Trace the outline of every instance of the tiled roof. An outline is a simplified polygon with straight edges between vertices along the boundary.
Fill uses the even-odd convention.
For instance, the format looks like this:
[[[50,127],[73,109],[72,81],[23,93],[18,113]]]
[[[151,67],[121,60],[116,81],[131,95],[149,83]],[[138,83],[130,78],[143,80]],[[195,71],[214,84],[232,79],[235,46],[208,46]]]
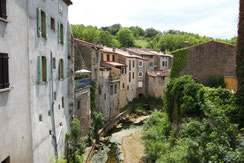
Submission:
[[[125,67],[127,65],[123,64],[116,62],[107,62],[105,61],[104,63],[114,66],[118,66]]]
[[[85,45],[92,46],[90,47],[103,48],[101,47],[96,45],[82,40],[80,40],[76,38],[75,37],[74,41],[81,43]]]
[[[138,49],[127,48],[129,49],[125,49],[130,52],[135,53],[138,55],[148,55],[150,56],[155,55],[145,50],[140,49],[136,48]]]
[[[132,58],[134,58],[145,59],[141,57],[136,55],[131,54],[127,51],[122,50],[117,48],[112,48],[104,46],[103,49],[100,50],[103,52],[117,54],[127,57]]]

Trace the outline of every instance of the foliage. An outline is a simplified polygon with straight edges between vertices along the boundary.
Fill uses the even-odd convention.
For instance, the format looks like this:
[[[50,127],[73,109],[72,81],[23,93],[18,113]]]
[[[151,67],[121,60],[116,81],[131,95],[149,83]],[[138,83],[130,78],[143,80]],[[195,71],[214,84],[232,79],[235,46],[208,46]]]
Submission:
[[[174,60],[170,73],[170,78],[177,78],[179,75],[181,71],[184,67],[186,59],[187,51],[184,47],[183,49],[176,50],[173,54],[174,58]]]
[[[111,47],[113,44],[113,36],[107,31],[101,31],[99,35],[99,38],[98,43],[99,43],[106,46]]]
[[[222,76],[211,75],[213,76],[209,76],[206,86],[216,88],[220,87],[225,88],[226,85],[224,81],[224,77]]]
[[[164,105],[168,115],[159,116],[166,113],[156,113],[157,115],[155,119],[155,112],[152,115],[144,125],[143,140],[145,144],[145,151],[147,162],[194,162],[244,162],[244,137],[243,133],[244,129],[241,129],[243,122],[241,119],[240,110],[236,103],[237,100],[236,93],[220,87],[216,89],[207,87],[197,83],[193,80],[191,76],[184,76],[180,78],[171,79],[167,85],[164,95]],[[174,124],[170,124],[170,122],[174,123],[175,119],[173,115],[174,110],[179,113],[180,123],[176,128],[170,129],[170,126],[175,126]],[[160,121],[165,122],[166,118],[169,122],[158,125]]]
[[[88,77],[87,73],[75,73],[74,75],[74,79],[77,80],[81,79],[88,78]]]
[[[67,161],[64,156],[61,155],[59,158],[55,157],[54,156],[51,160],[51,163],[67,163]]]
[[[117,34],[118,39],[120,43],[123,47],[133,47],[134,45],[134,41],[135,39],[131,30],[130,29],[125,27],[126,28],[120,28],[120,29]]]
[[[152,38],[156,36],[156,35],[160,33],[160,32],[156,30],[153,28],[147,28],[145,31],[146,37]]]
[[[96,113],[96,111],[93,115],[92,119],[93,133],[94,138],[93,136],[93,138],[97,140],[99,137],[99,132],[98,134],[99,130],[103,127],[105,121],[103,116],[102,113]]]
[[[95,113],[97,103],[96,105],[96,84],[93,80],[91,86],[90,90],[90,94],[91,104],[90,103],[91,107],[91,109],[92,115],[94,111]]]
[[[141,37],[145,37],[146,34],[144,30],[141,28],[137,26],[132,26],[128,28],[133,32],[134,37],[139,38],[137,37],[143,36]]]
[[[80,124],[80,122],[76,117],[71,123],[71,129],[69,133],[67,135],[67,157],[69,161],[70,162],[74,163],[78,163],[82,162],[83,158],[83,156],[82,156],[85,152],[85,147],[84,138],[81,137],[82,131]]]

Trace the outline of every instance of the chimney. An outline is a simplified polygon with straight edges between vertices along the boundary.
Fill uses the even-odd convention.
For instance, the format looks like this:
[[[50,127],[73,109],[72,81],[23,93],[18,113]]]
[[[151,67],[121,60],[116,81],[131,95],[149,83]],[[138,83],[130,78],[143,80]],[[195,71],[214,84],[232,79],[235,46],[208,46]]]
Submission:
[[[189,47],[189,41],[184,41],[184,48],[185,48]]]
[[[113,47],[113,52],[117,51],[115,50],[117,49]]]
[[[123,51],[127,51],[127,48],[125,47],[123,47]]]

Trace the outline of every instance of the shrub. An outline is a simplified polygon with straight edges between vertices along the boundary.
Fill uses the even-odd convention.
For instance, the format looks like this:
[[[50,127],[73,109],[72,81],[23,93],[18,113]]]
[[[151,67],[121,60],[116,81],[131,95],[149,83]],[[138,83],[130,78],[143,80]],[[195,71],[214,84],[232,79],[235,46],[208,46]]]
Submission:
[[[206,86],[215,88],[222,87],[220,88],[225,88],[226,86],[225,82],[224,81],[224,77],[220,76],[212,75],[211,77],[210,75],[206,84]]]

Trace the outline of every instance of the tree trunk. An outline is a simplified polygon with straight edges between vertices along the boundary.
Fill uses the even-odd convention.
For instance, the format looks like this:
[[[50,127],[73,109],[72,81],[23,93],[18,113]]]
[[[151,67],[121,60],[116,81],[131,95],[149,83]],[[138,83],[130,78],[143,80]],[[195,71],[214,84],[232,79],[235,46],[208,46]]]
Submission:
[[[243,123],[244,121],[244,84],[244,0],[240,0],[239,15],[238,33],[237,44],[237,71],[236,69],[238,82],[237,98],[237,102],[240,107],[241,111],[241,116],[240,114],[241,120]]]

